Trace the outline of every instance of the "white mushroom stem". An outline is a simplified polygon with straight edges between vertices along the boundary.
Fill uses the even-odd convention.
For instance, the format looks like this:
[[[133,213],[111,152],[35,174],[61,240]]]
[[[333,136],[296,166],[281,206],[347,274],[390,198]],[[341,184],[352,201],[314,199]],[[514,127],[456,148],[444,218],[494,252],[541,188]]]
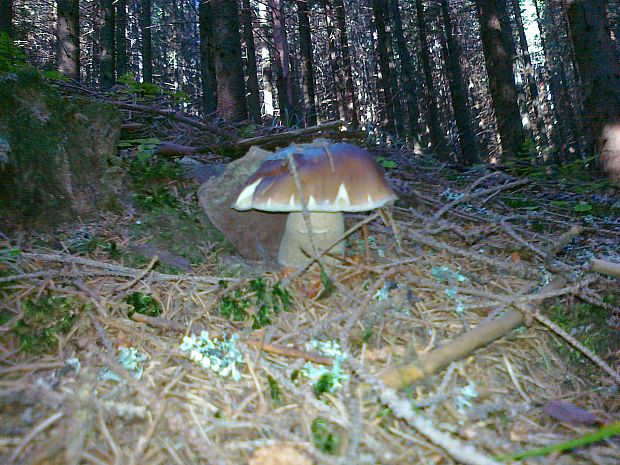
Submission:
[[[312,244],[302,212],[291,212],[288,217],[284,234],[280,245],[278,261],[282,266],[298,267],[306,263],[309,258],[313,257]],[[309,216],[314,240],[318,252],[324,250],[344,235],[344,221],[342,212],[325,213],[321,212],[309,212]],[[344,254],[345,250],[344,241],[340,241],[330,249],[328,253],[333,255]]]

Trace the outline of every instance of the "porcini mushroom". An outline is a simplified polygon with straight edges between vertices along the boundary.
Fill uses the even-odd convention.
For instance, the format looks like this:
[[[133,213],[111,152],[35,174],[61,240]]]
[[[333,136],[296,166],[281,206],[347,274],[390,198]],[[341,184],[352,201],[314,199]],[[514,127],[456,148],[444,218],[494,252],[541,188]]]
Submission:
[[[360,212],[378,208],[395,199],[395,195],[384,179],[382,170],[366,150],[351,144],[339,143],[333,144],[326,141],[316,141],[310,144],[292,145],[267,157],[242,187],[232,207],[238,210],[256,209],[271,212],[289,212],[284,234],[279,251],[278,262],[284,266],[298,266],[304,264],[313,254],[308,231],[303,215],[303,203],[309,212],[313,239],[318,251],[326,249],[344,234],[343,212]],[[304,201],[301,200],[294,176],[289,165],[289,156],[293,158]],[[329,250],[331,255],[344,254],[344,241],[340,241]]]

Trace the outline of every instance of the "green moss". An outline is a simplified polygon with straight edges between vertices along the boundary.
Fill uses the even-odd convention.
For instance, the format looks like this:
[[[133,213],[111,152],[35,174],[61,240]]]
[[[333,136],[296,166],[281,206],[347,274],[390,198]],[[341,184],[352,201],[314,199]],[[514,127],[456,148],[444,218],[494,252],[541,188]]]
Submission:
[[[281,405],[283,398],[282,391],[279,385],[276,380],[272,377],[268,375],[268,383],[270,391],[270,397],[273,402],[277,405]]]
[[[116,142],[113,128],[120,126],[120,115],[114,107],[97,102],[77,99],[70,101],[62,97],[55,88],[47,84],[39,73],[31,68],[26,68],[13,75],[5,75],[0,81],[0,138],[6,141],[9,147],[8,161],[0,172],[0,208],[5,220],[35,226],[41,226],[58,224],[79,216],[85,218],[99,210],[102,204],[109,202],[105,172],[110,166],[109,158],[114,152]]]
[[[269,286],[264,278],[257,278],[249,281],[245,286],[238,287],[228,290],[221,298],[219,304],[219,310],[221,315],[234,321],[243,321],[249,318],[253,320],[253,329],[257,329],[271,324],[271,319],[274,314],[278,314],[282,311],[289,311],[292,305],[292,297],[279,283]]]
[[[322,452],[327,454],[334,455],[338,453],[340,444],[340,436],[334,431],[335,427],[322,417],[316,417],[312,423],[311,430],[315,447]]]
[[[13,330],[19,339],[21,348],[28,353],[39,354],[51,351],[57,342],[59,335],[67,333],[72,327],[79,312],[82,308],[74,297],[65,297],[43,296],[36,299],[27,300],[22,303],[23,319],[17,323]]]
[[[578,340],[591,351],[604,359],[620,345],[620,336],[609,325],[607,321],[610,316],[608,311],[601,307],[587,303],[580,303],[567,310],[564,306],[559,305],[548,308],[548,314],[551,320]],[[570,347],[566,343],[561,343],[559,350],[568,357],[572,364],[579,367],[587,367],[591,365],[580,352]],[[607,294],[605,298],[606,303],[615,301],[619,297],[614,294]]]
[[[140,292],[134,292],[125,299],[125,302],[129,304],[132,308],[127,312],[130,319],[134,313],[139,313],[147,316],[156,317],[162,313],[162,308],[160,303],[151,296]]]

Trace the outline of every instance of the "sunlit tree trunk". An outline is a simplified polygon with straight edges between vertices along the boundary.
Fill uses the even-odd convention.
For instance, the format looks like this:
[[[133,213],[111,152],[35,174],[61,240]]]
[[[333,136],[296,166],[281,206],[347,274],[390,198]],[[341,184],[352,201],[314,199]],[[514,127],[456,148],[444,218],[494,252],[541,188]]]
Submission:
[[[530,107],[531,111],[533,132],[540,138],[541,145],[546,146],[548,142],[544,122],[541,115],[538,88],[535,77],[524,27],[521,13],[520,0],[512,0],[512,4],[515,15],[516,24],[519,36],[519,42],[522,53],[522,59],[526,80],[528,90],[531,103]]]
[[[242,0],[241,22],[243,29],[243,37],[246,49],[247,61],[246,63],[248,111],[251,118],[256,124],[261,122],[260,100],[257,72],[256,53],[254,40],[253,25],[253,12],[250,4],[250,0]]]
[[[299,37],[301,60],[302,87],[304,102],[304,119],[309,127],[317,124],[317,113],[315,99],[315,87],[314,66],[312,52],[312,37],[310,28],[308,4],[308,0],[297,0],[298,18],[299,26]]]
[[[57,0],[57,30],[58,52],[57,58],[58,70],[69,78],[80,81],[80,52],[79,29],[79,0]]]
[[[241,48],[239,13],[237,0],[211,0],[214,17],[214,58],[217,86],[217,111],[219,116],[231,121],[241,121],[247,119],[247,108]]]
[[[127,73],[127,65],[128,61],[127,54],[127,0],[117,0],[116,3],[116,72],[119,77]]]
[[[115,82],[115,9],[113,0],[101,0],[101,5],[103,20],[100,32],[101,55],[100,60],[100,81],[102,88],[107,89],[111,88]]]
[[[272,55],[270,49],[270,29],[269,12],[265,3],[261,0],[258,4],[259,17],[261,32],[261,39],[259,45],[262,69],[261,69],[263,89],[263,112],[267,118],[273,118],[274,114],[273,80],[272,61]]]
[[[585,127],[587,131],[588,140],[594,153],[600,153],[605,169],[615,178],[620,180],[620,67],[613,42],[609,33],[610,29],[606,13],[606,0],[574,1],[569,4],[567,12],[570,24],[570,28],[575,51],[575,57],[586,101]]]
[[[504,156],[507,160],[517,154],[526,139],[521,121],[521,117],[517,101],[517,92],[512,65],[514,57],[510,53],[510,42],[509,35],[512,31],[507,31],[501,27],[501,18],[504,13],[505,5],[502,0],[478,0],[477,3],[482,41],[490,90],[501,141],[501,145]]]

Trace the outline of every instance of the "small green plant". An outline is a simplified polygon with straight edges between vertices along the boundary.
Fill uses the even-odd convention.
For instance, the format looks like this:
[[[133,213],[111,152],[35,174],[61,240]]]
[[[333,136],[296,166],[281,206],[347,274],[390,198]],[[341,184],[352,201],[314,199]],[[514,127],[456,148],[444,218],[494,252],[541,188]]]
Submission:
[[[42,72],[43,77],[51,81],[66,82],[70,80],[67,76],[57,70],[46,70]]]
[[[152,98],[162,93],[161,88],[157,85],[150,83],[136,81],[136,76],[130,73],[128,73],[118,78],[118,82],[125,86],[117,92],[122,93],[120,94],[136,95],[143,97]]]
[[[270,397],[273,402],[277,405],[281,405],[283,400],[282,391],[279,385],[276,380],[272,377],[268,375],[268,382],[270,393]]]
[[[132,307],[128,312],[128,316],[131,318],[134,313],[139,313],[148,316],[154,317],[159,316],[162,312],[162,308],[160,303],[150,295],[139,292],[134,292],[125,298],[125,302]]]
[[[257,126],[253,124],[249,124],[240,128],[238,131],[238,137],[242,139],[254,137],[256,134]]]
[[[219,310],[221,315],[234,321],[242,321],[251,317],[253,320],[253,328],[258,329],[271,324],[271,318],[273,314],[277,314],[283,311],[289,311],[292,305],[292,299],[289,292],[282,288],[279,282],[270,287],[264,278],[256,278],[248,282],[247,286],[243,287],[238,287],[227,292],[221,299],[219,305]]]
[[[120,258],[122,254],[120,249],[115,241],[106,241],[96,237],[92,237],[81,240],[74,240],[66,246],[71,253],[82,254],[94,254],[98,251],[102,251],[107,254],[108,258],[115,260]]]
[[[340,438],[338,434],[333,431],[333,426],[325,419],[321,417],[316,417],[312,423],[311,428],[312,435],[315,447],[322,452],[327,454],[334,455],[338,453],[340,442]]]
[[[81,306],[74,297],[63,297],[43,296],[36,299],[30,299],[22,302],[23,317],[13,329],[20,342],[20,347],[26,352],[33,354],[42,354],[52,350],[58,339],[59,335],[67,332],[72,328]]]
[[[385,169],[392,169],[397,167],[397,163],[382,156],[381,156],[377,158],[377,162]]]
[[[323,289],[317,298],[322,299],[329,297],[336,289],[335,285],[323,268],[321,266],[320,275],[320,279],[322,286],[323,284]]]
[[[333,358],[333,363],[331,367],[327,367],[323,365],[318,365],[308,361],[301,370],[301,374],[313,382],[313,389],[315,394],[319,399],[323,393],[334,393],[342,386],[342,382],[348,378],[348,375],[342,368],[343,363],[346,359],[346,354],[342,352],[338,341],[324,341],[312,340],[306,344],[306,349],[310,351],[315,351],[324,356]]]
[[[143,138],[123,141],[119,144],[119,148],[136,147],[135,155],[129,164],[129,174],[137,191],[132,196],[135,202],[141,207],[148,211],[152,211],[164,207],[178,209],[178,200],[169,190],[167,185],[162,185],[172,180],[180,180],[182,173],[182,169],[173,162],[154,156],[154,150],[162,142],[156,138]]]

